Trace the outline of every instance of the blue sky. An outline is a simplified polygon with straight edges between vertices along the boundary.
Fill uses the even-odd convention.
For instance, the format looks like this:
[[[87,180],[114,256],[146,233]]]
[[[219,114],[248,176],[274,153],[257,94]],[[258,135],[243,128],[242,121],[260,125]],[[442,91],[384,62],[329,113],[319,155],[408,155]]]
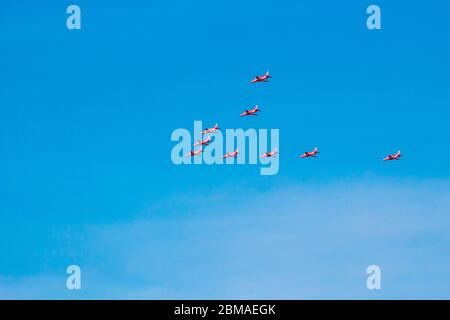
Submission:
[[[449,90],[450,27],[447,16],[450,5],[443,1],[375,1],[382,9],[382,30],[370,31],[365,26],[367,1],[318,1],[228,1],[220,3],[208,1],[135,2],[117,1],[38,2],[4,1],[0,4],[0,244],[0,298],[450,298],[449,219],[450,209]],[[275,128],[280,130],[280,172],[274,176],[259,176],[259,166],[174,166],[170,160],[172,130],[193,127],[193,120],[202,120],[206,127],[218,122],[222,128]],[[65,289],[65,268],[70,264],[81,265],[83,289],[76,293]],[[365,267],[377,263],[383,270],[382,290],[375,292],[365,289]],[[66,7],[74,2],[82,8],[82,30],[70,31],[66,29]],[[257,119],[240,119],[239,112],[258,103],[263,111]],[[269,69],[274,80],[260,86],[250,86],[247,81]],[[297,155],[318,145],[321,158],[302,161]],[[399,149],[406,155],[400,162],[385,163],[379,160]]]

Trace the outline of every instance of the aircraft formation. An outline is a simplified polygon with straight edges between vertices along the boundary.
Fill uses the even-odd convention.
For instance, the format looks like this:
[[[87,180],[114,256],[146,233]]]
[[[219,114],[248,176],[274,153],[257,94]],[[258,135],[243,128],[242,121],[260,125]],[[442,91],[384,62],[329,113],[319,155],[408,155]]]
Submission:
[[[192,157],[200,155],[203,151],[202,147],[207,145],[212,141],[211,136],[207,136],[206,138],[195,143],[193,147],[200,146],[200,149],[191,151],[185,156]],[[253,116],[257,116],[260,111],[259,106],[255,105],[252,109],[247,109],[243,111],[240,115],[240,117]],[[268,71],[264,75],[258,76],[258,75],[252,80],[249,82],[252,84],[264,82],[269,82],[268,79],[272,78]],[[316,146],[313,151],[305,151],[303,154],[299,155],[299,158],[317,158],[317,155],[320,154]],[[202,131],[202,135],[213,134],[217,131],[221,131],[217,123],[211,128],[206,128]],[[263,158],[276,157],[279,153],[277,148],[272,149],[274,150],[263,153],[259,158]],[[387,155],[382,161],[400,160],[401,154],[400,150],[394,154]],[[237,148],[235,151],[226,153],[222,158],[235,158],[239,155],[239,151]]]

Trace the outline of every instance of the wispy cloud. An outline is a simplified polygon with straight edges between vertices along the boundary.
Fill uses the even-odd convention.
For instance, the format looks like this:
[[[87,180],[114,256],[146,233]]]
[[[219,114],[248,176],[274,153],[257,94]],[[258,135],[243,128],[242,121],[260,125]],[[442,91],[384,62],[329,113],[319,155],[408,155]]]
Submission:
[[[323,185],[299,184],[293,183],[261,193],[233,187],[218,188],[207,197],[183,194],[152,206],[135,221],[119,225],[89,226],[64,236],[64,245],[70,248],[83,270],[83,291],[77,295],[87,298],[194,298],[405,298],[450,298],[450,180],[411,181],[375,178],[362,178],[358,180]],[[41,292],[47,292],[46,297],[64,298],[71,297],[66,290],[38,277],[34,279],[0,280],[0,288],[11,293],[5,297],[42,297]],[[369,264],[378,264],[382,270],[382,290],[376,292],[367,290],[365,269]],[[24,287],[39,287],[43,290],[23,290]],[[56,288],[50,292],[43,289],[50,286]]]

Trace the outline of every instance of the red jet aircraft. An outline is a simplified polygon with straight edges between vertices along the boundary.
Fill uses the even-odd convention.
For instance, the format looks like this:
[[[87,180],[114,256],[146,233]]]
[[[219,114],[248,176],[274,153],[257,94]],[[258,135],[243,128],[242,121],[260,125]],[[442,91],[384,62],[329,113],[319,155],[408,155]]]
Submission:
[[[240,115],[241,117],[246,116],[255,116],[258,114],[256,113],[260,111],[260,110],[258,106],[257,104],[253,109],[247,110],[246,110],[242,113]]]
[[[276,155],[279,153],[276,147],[274,150],[269,152],[265,152],[265,153],[261,155],[261,158],[265,158],[277,156]]]
[[[301,156],[300,154],[300,158],[305,158],[312,157],[317,158],[316,154],[317,154],[321,153],[319,152],[317,146],[313,151],[309,152],[304,152]]]
[[[262,76],[255,76],[255,77],[250,83],[266,82],[270,82],[267,80],[272,77],[270,76],[268,71]]]
[[[202,140],[198,140],[198,142],[194,143],[194,146],[206,146],[211,142],[211,138],[209,135],[206,139]]]
[[[196,151],[190,151],[189,154],[186,155],[186,157],[191,157],[199,155],[202,153],[202,148],[201,148]]]
[[[384,161],[396,160],[400,160],[401,155],[400,150],[396,153],[391,155],[386,156],[383,160]]]
[[[224,160],[225,158],[229,158],[234,157],[232,158],[237,158],[238,152],[239,154],[238,149],[237,149],[233,152],[228,152],[223,156]]]
[[[205,130],[200,133],[204,134],[209,133],[213,133],[218,130],[220,130],[220,128],[219,128],[217,123],[216,123],[213,128],[205,128]]]

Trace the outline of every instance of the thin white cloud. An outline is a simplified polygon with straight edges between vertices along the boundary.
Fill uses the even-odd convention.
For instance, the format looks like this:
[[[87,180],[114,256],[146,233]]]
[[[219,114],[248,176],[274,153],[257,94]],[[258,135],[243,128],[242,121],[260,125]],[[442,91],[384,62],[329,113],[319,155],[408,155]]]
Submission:
[[[84,235],[82,243],[75,243],[79,236],[65,238],[66,245],[76,249],[75,257],[83,261],[85,289],[83,294],[88,298],[146,298],[150,299],[171,298],[175,299],[204,298],[408,298],[450,298],[450,246],[450,180],[409,181],[375,178],[362,178],[357,181],[320,185],[289,184],[261,193],[243,190],[237,187],[217,189],[206,197],[184,194],[154,205],[136,221],[124,224],[87,227],[79,231]],[[367,290],[365,269],[370,264],[378,264],[382,269],[382,291],[376,292]],[[23,290],[17,290],[11,282],[8,288],[18,296],[23,296]],[[55,291],[55,297],[64,296]]]

